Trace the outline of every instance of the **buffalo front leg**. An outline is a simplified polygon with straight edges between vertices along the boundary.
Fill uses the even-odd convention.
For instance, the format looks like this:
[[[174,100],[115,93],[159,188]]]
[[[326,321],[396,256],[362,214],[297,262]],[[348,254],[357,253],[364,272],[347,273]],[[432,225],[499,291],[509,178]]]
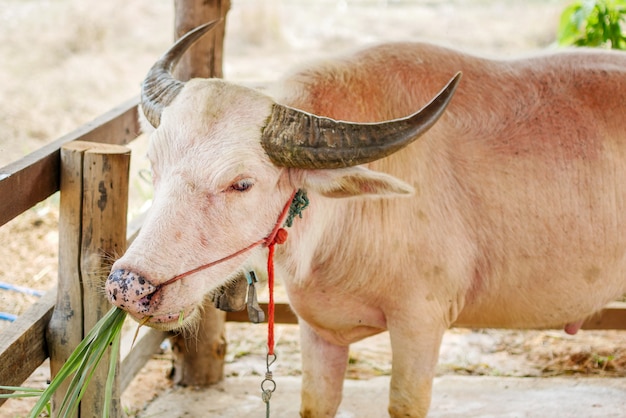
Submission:
[[[331,344],[322,338],[304,321],[300,320],[299,324],[301,337],[302,369],[303,374],[302,381],[300,416],[304,418],[311,418],[334,417],[341,401],[343,382],[348,361],[349,347]]]
[[[389,415],[394,418],[422,418],[427,415],[430,405],[432,393],[432,388],[442,337],[446,329],[443,325],[421,326],[409,329],[405,323],[396,328],[390,325],[389,329],[393,356],[392,365],[392,374],[390,388],[390,394]]]

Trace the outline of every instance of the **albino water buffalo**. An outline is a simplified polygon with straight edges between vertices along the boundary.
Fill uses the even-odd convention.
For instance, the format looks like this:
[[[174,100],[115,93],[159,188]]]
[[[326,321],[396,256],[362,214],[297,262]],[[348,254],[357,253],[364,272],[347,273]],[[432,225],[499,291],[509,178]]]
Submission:
[[[337,413],[350,343],[389,330],[393,354],[389,414],[394,417],[425,417],[429,408],[433,377],[443,333],[453,324],[508,328],[562,326],[575,333],[583,320],[626,291],[626,54],[606,51],[568,51],[515,60],[490,60],[423,43],[397,43],[378,46],[296,71],[273,87],[270,95],[218,79],[175,80],[170,72],[190,43],[204,32],[204,28],[183,39],[157,62],[144,81],[142,109],[154,129],[148,153],[153,168],[155,192],[153,207],[138,238],[115,264],[106,286],[110,301],[157,328],[172,329],[192,320],[206,295],[239,275],[252,261],[267,255],[264,245],[250,246],[268,235],[296,189],[308,191],[310,205],[293,224],[285,244],[277,247],[275,263],[286,288],[292,308],[300,320],[303,374],[301,416],[327,418]]]

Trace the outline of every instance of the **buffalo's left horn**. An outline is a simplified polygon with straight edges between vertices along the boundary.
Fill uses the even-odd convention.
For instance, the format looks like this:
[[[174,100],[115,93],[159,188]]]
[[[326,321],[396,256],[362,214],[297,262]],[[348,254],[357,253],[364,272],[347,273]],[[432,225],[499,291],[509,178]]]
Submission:
[[[216,20],[200,26],[192,30],[179,39],[153,66],[148,73],[142,85],[141,92],[141,104],[144,115],[155,129],[159,126],[163,109],[171,103],[182,89],[185,83],[174,78],[172,74],[173,69],[187,49],[204,34],[215,26],[220,20]]]
[[[434,125],[449,104],[461,77],[460,71],[448,83],[431,102],[415,113],[407,117],[378,123],[357,123],[345,122],[317,116],[276,103],[262,135],[262,146],[274,164],[284,167],[311,169],[336,168],[349,167],[374,161],[394,153],[412,142]]]

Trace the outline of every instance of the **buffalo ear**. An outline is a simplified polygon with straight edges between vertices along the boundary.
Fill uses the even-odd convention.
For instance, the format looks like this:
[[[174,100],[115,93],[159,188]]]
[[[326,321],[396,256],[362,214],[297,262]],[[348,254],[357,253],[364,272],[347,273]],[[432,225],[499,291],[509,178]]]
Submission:
[[[305,170],[304,179],[304,188],[330,198],[338,198],[364,196],[380,197],[405,196],[412,194],[414,190],[410,185],[394,177],[384,173],[374,171],[361,167],[356,167],[337,169]]]

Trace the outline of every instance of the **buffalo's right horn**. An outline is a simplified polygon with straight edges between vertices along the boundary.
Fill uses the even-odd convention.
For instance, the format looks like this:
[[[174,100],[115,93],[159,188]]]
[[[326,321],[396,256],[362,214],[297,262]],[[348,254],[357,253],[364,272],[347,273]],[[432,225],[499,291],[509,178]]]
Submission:
[[[185,83],[173,77],[172,72],[174,68],[186,50],[203,35],[217,24],[220,20],[216,20],[197,27],[186,34],[177,41],[153,66],[148,73],[142,85],[141,92],[141,104],[144,115],[154,128],[158,128],[160,123],[162,110],[171,103],[182,89]]]
[[[273,163],[278,166],[308,169],[341,168],[363,164],[383,158],[399,150],[412,142],[434,125],[449,104],[461,77],[460,71],[448,83],[427,105],[417,112],[404,118],[377,123],[356,123],[339,121],[318,116],[278,104],[273,105],[272,113],[262,134],[262,145]]]

